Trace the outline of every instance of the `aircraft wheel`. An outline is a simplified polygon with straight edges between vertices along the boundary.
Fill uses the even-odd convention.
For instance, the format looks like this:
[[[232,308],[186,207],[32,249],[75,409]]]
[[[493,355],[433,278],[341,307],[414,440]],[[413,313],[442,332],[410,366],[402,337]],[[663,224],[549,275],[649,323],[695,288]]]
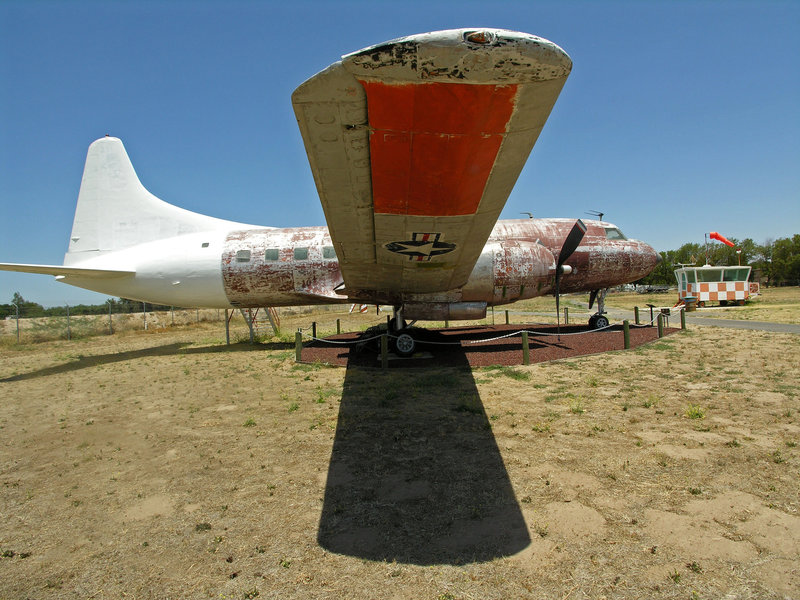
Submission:
[[[588,325],[589,324],[589,329],[596,329],[596,323],[598,315],[592,315],[589,319]]]
[[[394,348],[397,355],[401,357],[409,357],[413,355],[416,347],[416,342],[411,334],[404,332],[400,332],[396,339],[394,341]]]
[[[602,315],[600,315],[595,318],[594,325],[594,329],[601,329],[607,327],[609,324],[608,318]]]

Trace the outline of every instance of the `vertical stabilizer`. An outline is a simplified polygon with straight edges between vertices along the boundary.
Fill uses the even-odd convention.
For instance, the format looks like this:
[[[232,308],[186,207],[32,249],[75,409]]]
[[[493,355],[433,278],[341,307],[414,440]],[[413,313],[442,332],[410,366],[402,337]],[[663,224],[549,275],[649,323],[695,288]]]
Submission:
[[[237,228],[240,224],[199,214],[168,204],[147,191],[139,180],[122,143],[118,138],[106,137],[93,142],[89,147],[79,194],[65,265],[75,264],[103,253],[119,250],[139,244],[189,233]]]

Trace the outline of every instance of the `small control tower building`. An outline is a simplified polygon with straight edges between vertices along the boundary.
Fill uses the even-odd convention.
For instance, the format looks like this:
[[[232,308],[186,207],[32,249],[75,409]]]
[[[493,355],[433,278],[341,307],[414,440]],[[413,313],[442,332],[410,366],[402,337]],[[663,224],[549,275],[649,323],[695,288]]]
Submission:
[[[711,302],[717,302],[722,306],[733,304],[743,305],[752,296],[758,295],[760,284],[748,282],[751,272],[751,266],[717,266],[705,265],[701,267],[683,266],[674,271],[678,284],[679,302],[688,305],[695,302],[698,307],[702,307]]]

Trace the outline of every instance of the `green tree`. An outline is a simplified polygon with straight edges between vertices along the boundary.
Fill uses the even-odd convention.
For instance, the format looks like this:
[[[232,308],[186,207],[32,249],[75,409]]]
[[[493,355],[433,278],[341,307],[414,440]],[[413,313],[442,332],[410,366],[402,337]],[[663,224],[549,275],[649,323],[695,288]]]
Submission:
[[[771,273],[777,285],[796,285],[800,284],[800,234],[796,234],[791,238],[782,238],[775,241],[772,248],[771,265]]]
[[[19,292],[15,292],[12,299],[12,304],[17,306],[19,309],[19,313],[20,317],[39,317],[45,315],[45,311],[42,305],[38,304],[38,303],[26,301]],[[13,305],[11,308],[13,309],[15,315],[16,309]]]

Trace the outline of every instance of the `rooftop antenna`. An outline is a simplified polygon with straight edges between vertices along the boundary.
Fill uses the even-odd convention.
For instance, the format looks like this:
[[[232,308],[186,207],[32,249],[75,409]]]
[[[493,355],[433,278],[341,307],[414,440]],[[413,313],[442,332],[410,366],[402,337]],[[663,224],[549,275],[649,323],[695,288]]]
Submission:
[[[535,218],[533,216],[533,213],[529,212],[522,212],[519,214],[523,214],[528,215],[529,218],[531,219]]]
[[[604,213],[602,212],[591,210],[593,211],[585,211],[585,214],[594,215],[592,216],[597,216],[600,221],[604,220],[603,219]]]

